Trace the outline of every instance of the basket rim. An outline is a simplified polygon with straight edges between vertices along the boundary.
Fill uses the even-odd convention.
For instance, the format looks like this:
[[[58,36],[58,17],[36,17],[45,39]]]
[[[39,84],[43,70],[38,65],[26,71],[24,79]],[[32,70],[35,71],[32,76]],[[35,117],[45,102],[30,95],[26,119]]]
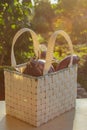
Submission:
[[[58,73],[62,73],[62,72],[70,69],[71,68],[75,67],[76,66],[77,67],[79,65],[76,64],[71,66],[70,67],[64,68],[55,72],[44,74],[46,75],[38,76],[39,77],[29,75],[27,74],[23,74],[19,72],[14,70],[10,70],[6,68],[4,69],[4,73],[6,71],[12,73],[17,74],[24,77],[29,78],[31,78],[32,80],[32,78],[37,80],[41,78],[43,78],[47,76],[52,76],[57,74]]]

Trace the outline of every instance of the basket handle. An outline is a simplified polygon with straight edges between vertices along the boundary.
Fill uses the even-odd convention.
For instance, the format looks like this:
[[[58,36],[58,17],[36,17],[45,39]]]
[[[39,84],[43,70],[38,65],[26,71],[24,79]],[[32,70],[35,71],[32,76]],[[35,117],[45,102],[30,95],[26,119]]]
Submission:
[[[55,31],[51,36],[48,42],[48,47],[46,57],[46,61],[44,69],[43,74],[47,74],[50,66],[52,62],[53,56],[53,52],[55,44],[56,39],[58,34],[61,34],[63,37],[64,35],[64,37],[68,43],[70,51],[71,51],[71,58],[70,63],[68,67],[72,65],[73,59],[73,47],[72,42],[69,36],[66,32],[62,30],[57,30],[59,31]]]
[[[34,50],[37,57],[39,56],[39,43],[38,42],[36,33],[30,29],[26,28],[23,28],[19,30],[15,35],[13,39],[11,53],[11,64],[14,68],[16,65],[16,61],[14,53],[14,46],[16,42],[16,41],[19,37],[19,36],[25,32],[30,32],[31,35],[33,40]]]

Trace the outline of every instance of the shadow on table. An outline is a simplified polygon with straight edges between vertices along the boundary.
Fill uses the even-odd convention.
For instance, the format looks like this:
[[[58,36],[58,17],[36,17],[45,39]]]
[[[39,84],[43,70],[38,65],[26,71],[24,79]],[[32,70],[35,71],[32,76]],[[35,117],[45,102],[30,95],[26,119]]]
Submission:
[[[41,125],[43,126],[37,127],[31,126],[30,124],[26,123],[15,118],[8,115],[2,117],[0,123],[0,130],[73,130],[73,125],[75,114],[75,109],[74,109],[70,110],[71,111],[65,113],[61,115],[56,118],[53,118],[55,119],[49,121],[45,124]]]

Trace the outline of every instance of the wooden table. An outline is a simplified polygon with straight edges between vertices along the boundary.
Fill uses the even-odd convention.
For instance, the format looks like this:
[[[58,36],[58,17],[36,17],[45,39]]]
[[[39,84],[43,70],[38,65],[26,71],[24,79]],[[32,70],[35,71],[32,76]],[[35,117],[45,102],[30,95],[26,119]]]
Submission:
[[[70,111],[63,114],[56,118],[41,126],[36,128],[37,127],[34,127],[29,124],[19,120],[13,117],[9,116],[5,114],[5,101],[0,101],[0,130],[87,130],[87,98],[85,99],[77,99],[76,102],[76,108],[71,110]]]

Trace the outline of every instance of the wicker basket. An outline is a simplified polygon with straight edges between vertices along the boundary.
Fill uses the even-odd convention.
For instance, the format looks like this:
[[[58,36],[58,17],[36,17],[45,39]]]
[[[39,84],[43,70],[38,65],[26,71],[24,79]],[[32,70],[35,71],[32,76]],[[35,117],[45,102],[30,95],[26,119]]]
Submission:
[[[28,75],[24,75],[16,71],[5,70],[4,72],[5,76],[5,91],[6,109],[6,113],[17,118],[29,123],[35,126],[40,126],[40,125],[45,123],[49,120],[50,120],[59,115],[75,107],[76,98],[77,94],[77,65],[72,65],[72,55],[73,51],[71,41],[69,37],[64,31],[60,30],[61,31],[56,31],[51,37],[48,43],[48,49],[46,57],[46,62],[43,76],[37,77],[30,76]],[[53,51],[55,40],[58,34],[62,34],[68,42],[70,47],[71,53],[71,59],[69,67],[60,71],[48,74],[47,71],[51,63],[53,55]],[[16,35],[13,40],[12,51],[12,66],[16,66],[17,67],[16,65],[13,48],[15,43],[17,39],[23,32],[28,31],[30,32],[33,37],[33,39],[36,39],[36,36],[34,32],[32,32],[32,30],[25,28],[23,29],[21,29]],[[35,52],[37,56],[38,55],[38,44],[37,46],[37,48],[35,48],[37,51]],[[37,41],[36,45],[37,44],[39,43]],[[33,41],[36,42],[37,40]],[[21,67],[20,65],[19,69]]]

